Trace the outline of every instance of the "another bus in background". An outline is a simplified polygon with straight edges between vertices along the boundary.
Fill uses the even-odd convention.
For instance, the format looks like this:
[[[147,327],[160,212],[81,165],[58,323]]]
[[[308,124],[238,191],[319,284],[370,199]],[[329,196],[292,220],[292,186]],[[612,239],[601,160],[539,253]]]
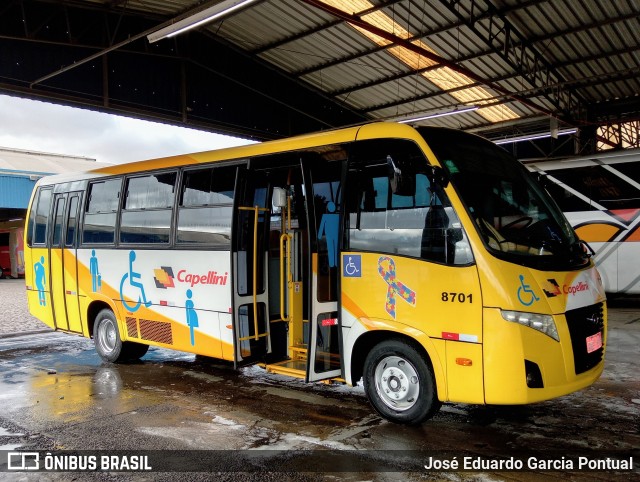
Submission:
[[[640,294],[640,148],[613,152],[608,152],[557,161],[546,161],[524,162],[526,166],[546,179],[545,186],[578,234],[596,253],[595,260],[607,292],[613,294]]]

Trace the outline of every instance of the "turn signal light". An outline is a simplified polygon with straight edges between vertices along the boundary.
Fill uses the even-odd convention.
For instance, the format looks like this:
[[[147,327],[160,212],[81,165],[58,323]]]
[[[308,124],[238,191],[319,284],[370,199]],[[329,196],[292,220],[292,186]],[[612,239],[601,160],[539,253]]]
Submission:
[[[456,364],[463,366],[472,366],[473,364],[472,360],[467,358],[456,358]]]

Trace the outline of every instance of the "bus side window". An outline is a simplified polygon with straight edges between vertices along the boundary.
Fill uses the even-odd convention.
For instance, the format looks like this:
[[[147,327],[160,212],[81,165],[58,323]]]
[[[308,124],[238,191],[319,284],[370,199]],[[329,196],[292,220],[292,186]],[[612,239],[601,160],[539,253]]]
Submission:
[[[90,183],[88,191],[87,206],[83,224],[82,242],[86,244],[101,243],[99,244],[114,243],[114,238],[116,219],[122,181],[120,178],[106,180]]]
[[[45,245],[47,238],[47,223],[49,216],[52,200],[52,189],[40,189],[37,195],[31,210],[27,235],[27,243],[29,246],[36,245]]]
[[[177,177],[177,172],[165,172],[142,176],[131,177],[126,180],[125,196],[120,223],[120,243],[159,243],[168,244],[170,240],[172,213],[175,195],[175,188]]]
[[[352,165],[349,178],[357,194],[348,196],[349,222],[349,249],[389,253],[413,257],[446,264],[463,265],[474,262],[466,234],[443,189],[438,186],[432,186],[429,180],[427,161],[421,151],[412,142],[384,140],[383,143],[376,141],[375,149],[365,149],[369,159],[358,159]],[[387,161],[388,157],[401,159],[403,167],[403,176],[414,176],[413,180],[405,184],[410,190],[404,189],[401,194],[393,192]]]
[[[204,244],[229,250],[230,245],[233,201],[237,166],[223,166],[200,169],[186,170],[183,175],[182,185],[180,191],[181,198],[179,204],[177,227],[177,244]]]

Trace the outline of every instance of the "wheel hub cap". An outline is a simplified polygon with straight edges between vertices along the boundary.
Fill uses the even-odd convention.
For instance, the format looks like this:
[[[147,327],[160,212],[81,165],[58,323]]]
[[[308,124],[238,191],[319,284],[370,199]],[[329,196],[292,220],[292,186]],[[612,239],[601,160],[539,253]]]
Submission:
[[[376,389],[382,401],[391,408],[402,411],[407,410],[414,406],[417,400],[420,388],[418,375],[413,365],[403,358],[398,356],[390,356],[381,360],[376,367],[375,374]]]

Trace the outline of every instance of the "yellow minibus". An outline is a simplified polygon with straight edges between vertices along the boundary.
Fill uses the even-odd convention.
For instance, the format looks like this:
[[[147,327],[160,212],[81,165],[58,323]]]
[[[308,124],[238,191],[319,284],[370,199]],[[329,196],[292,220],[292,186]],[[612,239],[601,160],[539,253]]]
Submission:
[[[602,373],[606,341],[607,311],[603,286],[590,254],[551,197],[524,166],[490,141],[456,130],[389,123],[376,123],[264,143],[107,167],[80,174],[41,178],[34,190],[25,231],[26,284],[31,313],[54,329],[93,338],[98,354],[109,363],[140,359],[151,345],[232,361],[236,367],[260,363],[266,371],[301,378],[308,382],[331,379],[354,385],[362,381],[371,404],[382,416],[397,423],[418,424],[432,416],[444,401],[477,404],[525,404],[553,398],[590,386]]]

